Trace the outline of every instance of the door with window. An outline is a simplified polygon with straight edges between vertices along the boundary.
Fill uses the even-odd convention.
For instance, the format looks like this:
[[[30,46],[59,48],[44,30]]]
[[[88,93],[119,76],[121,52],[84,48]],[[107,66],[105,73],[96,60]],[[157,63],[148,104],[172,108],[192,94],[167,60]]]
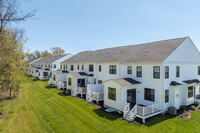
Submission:
[[[130,108],[133,108],[136,103],[136,89],[129,89],[131,90],[127,90],[127,102],[130,103]]]
[[[85,79],[78,79],[78,87],[85,87]]]

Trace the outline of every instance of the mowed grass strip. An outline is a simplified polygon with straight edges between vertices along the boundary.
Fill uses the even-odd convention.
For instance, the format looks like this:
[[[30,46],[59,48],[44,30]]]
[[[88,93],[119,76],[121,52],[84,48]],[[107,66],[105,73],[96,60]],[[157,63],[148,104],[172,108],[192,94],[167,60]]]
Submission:
[[[200,132],[200,112],[193,112],[191,119],[181,119],[175,118],[168,116],[160,116],[153,119],[147,120],[146,124],[139,125],[133,124],[111,115],[85,102],[70,96],[67,96],[55,89],[47,87],[47,81],[36,81],[32,78],[24,76],[25,80],[23,83],[23,87],[20,91],[18,98],[12,101],[7,102],[3,107],[4,114],[6,114],[4,120],[1,121],[0,126],[0,132],[11,133],[46,133],[53,133],[76,132],[116,132],[167,132]]]

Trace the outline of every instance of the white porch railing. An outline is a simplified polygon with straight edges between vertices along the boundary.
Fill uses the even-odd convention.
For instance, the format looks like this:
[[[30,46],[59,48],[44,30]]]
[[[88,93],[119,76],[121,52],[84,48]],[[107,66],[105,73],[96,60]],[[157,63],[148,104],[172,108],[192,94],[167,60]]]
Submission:
[[[130,110],[130,103],[127,103],[124,109],[124,113],[123,117],[124,119]]]
[[[52,83],[54,81],[51,79],[49,79],[48,83],[49,87]]]
[[[59,89],[64,88],[62,89],[66,88],[66,82],[62,82],[58,81],[60,82],[57,84],[57,89]]]
[[[149,117],[147,116],[153,116],[157,114],[159,113],[157,112],[162,112],[162,104],[160,103],[154,104],[147,106],[135,105],[130,111],[130,105],[131,104],[127,103],[124,109],[124,111],[123,118],[129,120],[129,121],[133,121],[135,118],[137,116],[141,118],[143,118],[143,122],[145,122],[145,119]]]

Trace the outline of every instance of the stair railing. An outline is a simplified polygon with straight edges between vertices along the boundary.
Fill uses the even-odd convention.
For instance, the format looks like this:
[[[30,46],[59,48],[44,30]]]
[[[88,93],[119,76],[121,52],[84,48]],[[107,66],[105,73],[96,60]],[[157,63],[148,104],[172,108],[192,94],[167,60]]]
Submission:
[[[127,114],[130,110],[130,103],[126,103],[126,105],[124,109],[123,119],[124,118],[125,118]]]

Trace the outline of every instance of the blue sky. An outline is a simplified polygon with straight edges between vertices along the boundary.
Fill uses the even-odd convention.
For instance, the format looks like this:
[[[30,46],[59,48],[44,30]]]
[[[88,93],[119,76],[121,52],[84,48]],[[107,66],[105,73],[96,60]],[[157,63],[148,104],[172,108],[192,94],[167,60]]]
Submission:
[[[26,34],[29,39],[26,45],[31,51],[37,50],[48,50],[53,47],[58,46],[66,50],[66,51],[74,54],[80,51],[89,50],[93,50],[111,47],[135,44],[180,37],[189,36],[200,50],[200,0],[32,0],[23,2],[22,5],[23,10],[26,11],[37,8],[37,12],[34,18],[22,23],[18,23],[17,26],[26,30]]]

